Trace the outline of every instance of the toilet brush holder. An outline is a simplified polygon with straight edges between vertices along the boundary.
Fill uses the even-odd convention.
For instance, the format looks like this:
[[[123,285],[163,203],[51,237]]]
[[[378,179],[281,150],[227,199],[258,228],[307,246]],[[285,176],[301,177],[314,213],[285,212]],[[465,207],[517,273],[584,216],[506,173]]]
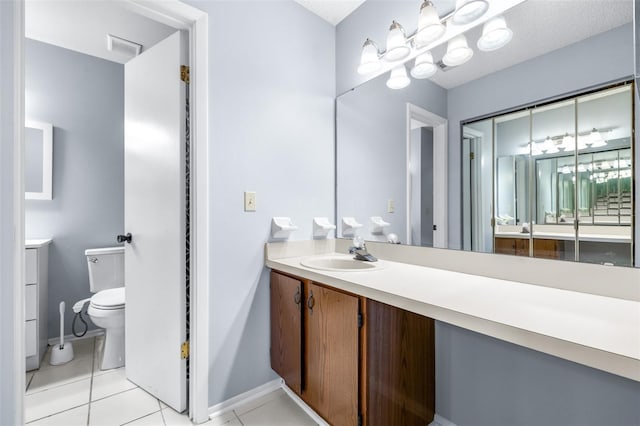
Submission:
[[[65,302],[61,301],[59,306],[60,318],[60,337],[59,344],[54,345],[51,350],[50,363],[52,365],[59,365],[64,364],[72,360],[74,356],[73,346],[71,342],[64,342],[64,324]]]

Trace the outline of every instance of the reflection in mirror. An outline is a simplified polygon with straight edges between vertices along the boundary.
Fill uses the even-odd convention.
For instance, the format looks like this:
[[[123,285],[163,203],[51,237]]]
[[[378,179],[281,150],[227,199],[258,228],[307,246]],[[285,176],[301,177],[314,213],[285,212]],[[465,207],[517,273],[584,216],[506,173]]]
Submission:
[[[33,121],[27,121],[25,125],[24,140],[24,153],[25,163],[24,167],[25,195],[25,199],[40,200],[52,200],[52,167],[53,129],[52,124]]]
[[[613,88],[596,91],[587,95],[494,117],[494,143],[496,155],[494,175],[494,194],[488,195],[494,199],[496,209],[493,248],[473,241],[478,237],[472,226],[481,220],[469,219],[471,247],[482,247],[482,251],[497,253],[629,266],[633,265],[633,192],[632,123],[632,95],[631,84],[624,83]],[[482,135],[481,127],[487,128],[485,121],[465,124],[463,143],[471,145],[466,150],[473,152],[472,139],[466,136],[474,132]],[[482,201],[469,190],[465,193],[471,214],[483,211]],[[463,162],[469,187],[473,188],[475,175],[472,168],[476,160],[467,164]],[[482,222],[488,227],[485,215]]]

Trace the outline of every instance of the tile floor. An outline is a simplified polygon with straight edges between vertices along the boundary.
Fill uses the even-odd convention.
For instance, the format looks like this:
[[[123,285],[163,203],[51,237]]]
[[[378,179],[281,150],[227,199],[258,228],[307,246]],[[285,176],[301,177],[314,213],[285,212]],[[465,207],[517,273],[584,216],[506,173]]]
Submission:
[[[26,373],[26,423],[30,425],[62,425],[66,426],[83,425],[191,425],[187,416],[179,414],[126,379],[124,368],[104,371],[99,370],[99,355],[104,338],[100,337],[78,340],[73,342],[75,358],[70,362],[60,366],[50,366],[47,352],[39,370]],[[218,426],[224,425],[229,426],[294,426],[317,425],[283,390],[277,390],[240,406],[211,420],[205,425]]]

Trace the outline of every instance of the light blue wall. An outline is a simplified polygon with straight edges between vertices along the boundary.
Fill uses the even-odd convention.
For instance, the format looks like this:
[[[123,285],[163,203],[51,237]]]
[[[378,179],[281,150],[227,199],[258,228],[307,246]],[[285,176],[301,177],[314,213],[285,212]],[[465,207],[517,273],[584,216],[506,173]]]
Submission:
[[[269,276],[264,264],[264,243],[270,239],[270,221],[272,216],[289,216],[299,227],[291,239],[312,239],[312,217],[317,216],[333,217],[334,201],[333,133],[335,86],[335,40],[333,27],[292,1],[224,1],[196,2],[190,3],[209,14],[210,108],[210,153],[212,196],[212,253],[211,318],[209,402],[213,405],[276,378],[269,361]],[[245,190],[257,192],[257,212],[243,212],[243,194]]]
[[[53,127],[53,201],[27,200],[25,204],[25,233],[27,238],[54,238],[49,250],[49,337],[59,336],[59,301],[66,301],[65,334],[71,333],[72,307],[76,301],[91,296],[84,250],[88,248],[116,246],[115,236],[124,230],[124,70],[122,65],[29,39],[25,47],[25,109],[27,119],[51,123]]]
[[[21,8],[23,3],[0,1],[0,314],[0,338],[4,344],[0,352],[0,425],[17,425],[22,419],[18,403],[21,399],[20,387],[24,386],[23,370],[16,372],[15,367],[16,363],[24,365],[24,357],[15,358],[13,347],[22,342],[16,338],[23,323],[23,308],[15,303],[16,298],[15,273],[14,265],[16,260],[14,255],[15,237],[21,231],[14,227],[16,218],[14,214],[15,207],[14,202],[14,123],[19,120],[20,113],[15,109],[12,95],[15,87],[20,85],[14,74],[14,56],[16,48],[14,37],[14,12],[16,8]]]

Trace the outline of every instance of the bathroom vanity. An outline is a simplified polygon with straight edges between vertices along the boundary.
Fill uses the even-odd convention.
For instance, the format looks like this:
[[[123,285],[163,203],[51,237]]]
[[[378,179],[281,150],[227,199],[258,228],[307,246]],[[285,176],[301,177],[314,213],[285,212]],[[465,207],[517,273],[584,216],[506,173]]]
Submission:
[[[51,239],[40,239],[36,240],[26,240],[25,245],[25,345],[26,369],[28,371],[39,368],[40,364],[47,349],[48,326],[47,322],[48,314],[47,306],[48,302],[48,249]]]
[[[272,270],[270,287],[271,303],[271,366],[284,380],[287,385],[330,424],[341,425],[425,425],[433,421],[435,404],[434,320],[311,280]]]
[[[369,242],[368,250],[381,260],[373,268],[345,270],[336,260],[334,269],[325,259],[335,258],[344,263],[351,259],[347,254],[349,240],[316,240],[266,244],[266,265],[274,271],[272,281],[272,365],[290,387],[331,424],[338,424],[321,405],[329,395],[335,397],[330,388],[306,390],[309,386],[335,384],[355,388],[355,377],[359,384],[360,409],[364,424],[376,424],[385,415],[370,410],[379,409],[394,412],[395,407],[385,405],[398,400],[398,416],[408,415],[408,408],[418,406],[428,414],[432,412],[435,383],[431,372],[426,377],[418,376],[433,369],[433,332],[429,321],[437,320],[640,382],[640,295],[636,285],[640,280],[640,270],[528,258],[421,248]],[[359,366],[351,359],[348,369],[343,357],[357,350],[354,341],[359,341],[361,356]],[[378,367],[400,367],[410,382]],[[392,377],[407,386],[402,393],[386,392],[395,387]],[[357,321],[358,312],[363,314],[363,328],[359,333],[352,324]],[[384,327],[375,326],[376,315],[369,311],[382,312]],[[289,314],[280,304],[291,300]],[[376,367],[377,356],[389,357]],[[616,282],[615,286],[602,287],[603,281]],[[301,352],[289,352],[289,347],[301,347]],[[343,394],[337,401],[348,404]],[[385,391],[378,394],[372,384]],[[301,340],[284,341],[286,336]],[[413,424],[406,416],[403,424]],[[336,303],[339,309],[324,303]],[[402,343],[420,341],[420,345]]]

